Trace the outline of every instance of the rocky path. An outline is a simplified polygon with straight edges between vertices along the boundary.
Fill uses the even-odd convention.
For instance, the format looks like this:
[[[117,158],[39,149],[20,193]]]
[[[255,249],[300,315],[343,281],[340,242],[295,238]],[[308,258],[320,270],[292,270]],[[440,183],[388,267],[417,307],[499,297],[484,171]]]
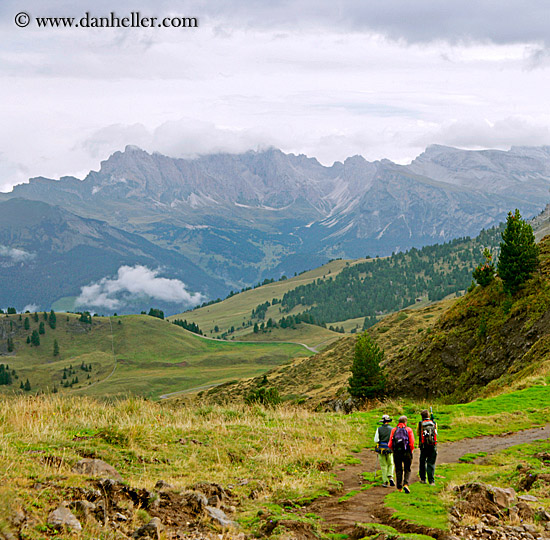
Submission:
[[[393,510],[384,506],[384,499],[390,489],[376,486],[356,494],[346,501],[339,502],[340,498],[351,491],[360,490],[362,483],[362,471],[375,471],[376,455],[371,449],[365,449],[357,455],[362,464],[342,466],[337,474],[337,479],[343,484],[341,490],[331,496],[318,499],[307,509],[322,517],[326,524],[336,533],[349,534],[354,529],[355,523],[362,522],[378,523],[390,525],[402,533],[418,533],[438,538],[445,538],[446,534],[442,531],[419,526],[392,518]],[[542,428],[537,428],[495,436],[481,437],[473,439],[467,439],[450,443],[443,443],[438,446],[438,464],[456,463],[463,454],[483,452],[492,453],[516,445],[550,438],[550,423]],[[416,481],[418,466],[416,450],[411,475],[411,482]]]

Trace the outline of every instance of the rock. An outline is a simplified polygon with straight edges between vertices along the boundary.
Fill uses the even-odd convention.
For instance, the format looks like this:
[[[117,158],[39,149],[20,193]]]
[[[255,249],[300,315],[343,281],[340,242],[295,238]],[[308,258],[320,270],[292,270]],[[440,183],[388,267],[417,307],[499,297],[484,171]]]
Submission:
[[[162,524],[159,518],[154,517],[147,524],[137,529],[131,536],[136,539],[141,538],[150,538],[153,540],[160,540],[160,536],[162,529]]]
[[[519,501],[516,506],[519,517],[523,520],[531,521],[535,518],[535,513],[534,509],[525,502]]]
[[[81,500],[70,503],[70,508],[72,509],[80,516],[86,521],[87,521],[93,518],[93,514],[96,510],[96,505],[90,501],[84,500]]]
[[[26,516],[24,512],[21,508],[17,508],[14,512],[10,520],[12,524],[16,527],[20,527],[26,520]]]
[[[159,480],[155,485],[155,489],[159,491],[168,490],[174,489],[174,486],[168,483],[163,480]]]
[[[84,458],[75,464],[72,469],[72,472],[96,477],[104,477],[113,479],[118,481],[122,481],[122,477],[116,469],[104,461],[99,459]]]
[[[202,513],[204,509],[208,504],[207,498],[203,493],[191,491],[187,493],[186,492],[185,496],[188,506],[193,514],[198,514]]]
[[[522,501],[534,502],[538,502],[538,498],[532,495],[526,494],[528,495],[522,495],[518,496],[518,499]]]
[[[124,522],[128,521],[128,517],[123,514],[119,512],[116,512],[113,517],[115,521],[120,521]]]
[[[52,527],[58,530],[67,529],[78,532],[82,530],[81,524],[68,508],[64,506],[60,506],[55,510],[50,513],[47,520],[47,524]]]
[[[537,532],[537,528],[532,524],[523,524],[523,529],[527,532],[532,534],[536,534]]]
[[[536,518],[538,521],[545,522],[550,522],[550,514],[545,508],[541,507],[539,507],[536,512]]]
[[[500,488],[492,486],[487,486],[493,494],[493,501],[501,508],[508,508],[514,504],[517,499],[515,490],[512,488]]]
[[[227,527],[235,527],[236,523],[228,518],[227,516],[221,509],[209,506],[206,506],[205,509],[208,515],[211,519],[222,527],[226,528]]]
[[[501,520],[497,517],[493,515],[489,514],[484,514],[482,517],[482,521],[483,521],[489,525],[495,526],[499,525]]]
[[[2,530],[4,531],[0,531],[0,539],[3,540],[17,540],[16,536],[10,532],[6,530]]]

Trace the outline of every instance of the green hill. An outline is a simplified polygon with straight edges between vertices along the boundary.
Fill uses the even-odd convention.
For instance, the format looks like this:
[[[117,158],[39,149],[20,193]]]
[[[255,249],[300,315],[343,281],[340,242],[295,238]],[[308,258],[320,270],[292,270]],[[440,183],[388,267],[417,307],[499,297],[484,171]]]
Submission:
[[[147,316],[93,317],[92,323],[81,322],[78,315],[57,313],[56,329],[51,329],[43,314],[39,314],[37,323],[32,314],[0,316],[0,363],[7,364],[17,377],[11,385],[0,385],[0,389],[5,392],[19,391],[20,383],[29,380],[32,391],[51,391],[55,388],[60,392],[97,396],[139,395],[154,398],[168,393],[185,391],[198,387],[206,387],[230,380],[258,375],[299,355],[308,356],[312,353],[300,345],[285,343],[240,343],[222,342],[200,337],[166,321]],[[45,334],[40,335],[40,346],[26,344],[26,338],[39,328],[41,322],[45,323]],[[54,340],[59,344],[59,356],[53,356]],[[14,351],[8,353],[8,338],[13,341]],[[29,330],[25,329],[25,318],[29,318]],[[78,382],[69,387],[63,386],[73,382],[78,377]]]
[[[479,286],[458,301],[438,320],[431,333],[427,335],[415,346],[405,348],[384,367],[390,376],[390,387],[393,392],[418,397],[445,397],[452,402],[469,400],[481,394],[487,395],[525,380],[546,375],[550,369],[550,235],[540,241],[540,270],[513,296],[505,295],[500,278],[484,289]]]
[[[423,306],[464,290],[471,284],[471,272],[480,261],[483,248],[487,247],[496,251],[500,238],[500,226],[482,232],[475,238],[460,238],[450,242],[394,254],[390,257],[347,261],[339,260],[291,279],[268,284],[233,295],[224,300],[172,317],[195,323],[208,335],[241,340],[278,340],[299,341],[317,348],[328,345],[342,335],[318,330],[315,335],[310,336],[314,326],[301,328],[299,332],[293,331],[300,326],[300,319],[342,333],[359,331],[373,325],[383,316],[410,306]],[[282,327],[283,333],[272,331],[277,326]]]
[[[316,355],[306,358],[299,358],[290,363],[272,369],[266,374],[269,386],[277,388],[283,398],[307,403],[311,406],[334,399],[345,394],[351,366],[355,341],[354,335],[341,338]],[[419,309],[406,309],[387,316],[368,331],[384,350],[386,359],[394,357],[407,345],[420,340],[423,332],[428,332],[443,313],[453,305],[456,299],[447,299]],[[252,390],[266,384],[262,376],[228,383],[211,389],[205,394],[205,399],[221,403],[225,402],[240,401]]]

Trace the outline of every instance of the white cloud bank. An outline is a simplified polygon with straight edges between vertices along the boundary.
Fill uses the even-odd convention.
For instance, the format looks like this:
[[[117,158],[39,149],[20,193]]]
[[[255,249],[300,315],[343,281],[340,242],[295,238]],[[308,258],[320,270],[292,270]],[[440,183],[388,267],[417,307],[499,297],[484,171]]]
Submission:
[[[90,307],[101,307],[109,309],[115,309],[122,306],[133,297],[142,297],[146,296],[158,300],[187,305],[195,305],[203,302],[203,296],[199,293],[190,293],[183,282],[177,279],[171,279],[158,277],[159,270],[152,270],[140,264],[133,267],[123,265],[118,269],[117,276],[113,278],[105,277],[95,283],[82,287],[81,292],[74,305]]]
[[[11,248],[7,246],[0,245],[0,257],[6,257],[11,258],[14,263],[24,262],[33,259],[35,256],[35,254],[27,252],[21,249],[15,248]]]

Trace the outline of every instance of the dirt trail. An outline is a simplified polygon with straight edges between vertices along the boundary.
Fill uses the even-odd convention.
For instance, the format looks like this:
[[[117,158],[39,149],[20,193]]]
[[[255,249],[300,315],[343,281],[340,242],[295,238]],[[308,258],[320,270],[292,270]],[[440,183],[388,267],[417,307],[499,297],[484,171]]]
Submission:
[[[318,499],[307,509],[322,517],[329,528],[338,533],[350,534],[357,522],[379,523],[389,525],[403,533],[419,533],[441,539],[447,537],[443,531],[419,526],[392,518],[393,510],[384,506],[384,498],[393,488],[385,488],[378,486],[360,492],[343,502],[339,502],[340,498],[351,491],[358,490],[362,487],[362,471],[374,471],[376,463],[376,454],[370,449],[365,449],[356,456],[361,460],[361,464],[344,466],[337,472],[337,480],[343,483],[342,489],[334,495]],[[438,445],[438,464],[458,462],[459,458],[465,454],[483,452],[490,453],[508,448],[512,446],[537,440],[550,438],[550,423],[542,428],[537,428],[496,436],[482,437]],[[411,471],[411,482],[417,481],[418,461],[418,450],[416,450]]]

